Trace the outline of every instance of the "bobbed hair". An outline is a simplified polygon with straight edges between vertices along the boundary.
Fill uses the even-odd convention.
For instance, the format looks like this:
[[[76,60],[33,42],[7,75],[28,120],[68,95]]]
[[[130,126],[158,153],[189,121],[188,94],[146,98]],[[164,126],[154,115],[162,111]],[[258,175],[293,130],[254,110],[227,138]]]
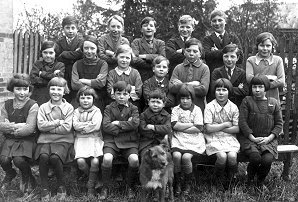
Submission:
[[[179,90],[178,95],[179,99],[181,99],[183,97],[188,97],[190,96],[192,100],[193,101],[194,101],[195,95],[195,94],[194,90],[192,86],[187,84],[183,84]]]
[[[125,81],[117,81],[113,86],[114,93],[117,91],[122,91],[124,90],[129,93],[131,92],[131,85],[126,83]]]
[[[154,99],[153,98],[162,100],[164,103],[166,100],[166,95],[161,89],[157,89],[155,90],[150,92],[148,98],[148,102],[150,99]]]
[[[118,21],[122,24],[122,25],[124,29],[124,20],[121,16],[117,15],[114,15],[112,16],[108,19],[107,24],[109,27],[111,20],[113,20],[114,19]]]
[[[222,49],[222,53],[225,54],[229,52],[233,52],[235,51],[238,58],[240,56],[240,52],[241,52],[237,45],[236,44],[232,44],[232,43],[227,45]]]
[[[224,78],[220,78],[215,81],[213,86],[214,92],[215,93],[216,88],[227,88],[229,95],[230,96],[232,92],[233,88],[233,85],[232,84],[228,79]]]
[[[64,87],[65,90],[64,93],[67,94],[70,92],[68,87],[67,82],[64,78],[60,77],[56,77],[52,78],[49,82],[47,86],[48,88],[48,90],[51,86],[55,86]]]
[[[91,87],[86,85],[86,86],[81,87],[77,93],[76,97],[76,101],[79,103],[80,96],[85,95],[85,96],[87,95],[91,95],[95,101],[96,100],[98,99],[98,96],[95,90]]]
[[[277,45],[277,42],[275,38],[271,33],[267,32],[264,32],[260,34],[256,37],[256,50],[258,49],[258,45],[261,44],[268,39],[271,41],[273,47],[273,51],[274,49]]]
[[[14,74],[12,78],[8,81],[7,86],[7,90],[11,92],[13,92],[14,87],[29,87],[29,91],[30,93],[33,89],[33,86],[31,85],[30,78],[28,74],[23,74],[18,73]]]
[[[87,35],[85,38],[83,43],[82,43],[80,48],[83,53],[84,42],[87,41],[91,42],[95,44],[97,48],[97,55],[99,52],[98,44],[99,45],[96,37],[91,35]]]
[[[141,26],[142,28],[143,24],[146,24],[152,21],[154,24],[155,27],[157,23],[156,22],[154,18],[152,17],[145,17],[141,22]]]
[[[195,38],[191,38],[185,42],[185,48],[189,48],[191,45],[198,45],[200,53],[201,53],[202,56],[203,54],[203,49],[201,41]]]
[[[251,81],[250,84],[250,94],[252,90],[252,85],[264,85],[265,89],[265,91],[269,90],[270,88],[270,80],[266,77],[268,76],[262,75],[258,75],[260,76],[254,76]]]
[[[58,51],[58,46],[55,42],[51,41],[44,41],[43,43],[42,41],[40,52],[40,57],[42,57],[42,52],[47,49],[50,48],[54,48],[55,56],[56,57],[58,56],[56,55]]]
[[[128,44],[122,44],[124,45],[120,45],[117,49],[115,55],[116,58],[120,53],[126,53],[127,52],[131,54],[132,57],[132,52],[133,54],[132,49]]]

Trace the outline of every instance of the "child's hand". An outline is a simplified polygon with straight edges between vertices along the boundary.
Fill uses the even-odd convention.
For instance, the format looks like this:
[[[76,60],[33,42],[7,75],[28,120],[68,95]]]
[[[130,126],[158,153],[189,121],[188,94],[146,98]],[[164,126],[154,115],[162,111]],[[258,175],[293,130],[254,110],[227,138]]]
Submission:
[[[42,72],[43,71],[39,71],[39,78],[40,76]]]
[[[57,77],[60,72],[60,70],[55,70],[54,73]]]
[[[243,83],[240,83],[238,86],[239,89],[243,89]]]
[[[145,54],[141,54],[140,56],[139,54],[139,58],[144,59],[146,59],[146,55]]]
[[[187,83],[190,85],[200,85],[200,82],[198,81],[192,81]]]
[[[250,133],[249,138],[252,142],[258,143],[262,141],[263,139],[263,137],[255,137],[251,134]]]
[[[112,124],[117,125],[119,125],[119,121],[113,121]]]
[[[109,50],[106,50],[105,52],[107,56],[112,56],[110,57],[114,56],[114,52]]]
[[[175,85],[180,84],[184,83],[180,80],[178,79],[173,79],[171,82]]]
[[[229,128],[233,126],[232,122],[228,121],[229,122],[225,122],[226,129],[227,128]]]
[[[80,51],[82,49],[78,48],[74,51]]]
[[[80,82],[86,85],[88,85],[89,81],[89,79],[79,79]]]
[[[183,49],[180,49],[176,50],[176,52],[182,54],[183,53]]]
[[[128,120],[128,121],[132,121],[133,118],[131,116]]]
[[[215,44],[213,45],[215,46],[211,47],[211,51],[217,51],[218,49]]]
[[[271,140],[270,137],[263,137],[261,141],[258,142],[259,145],[264,145],[268,144]]]
[[[149,123],[146,127],[147,129],[152,130],[154,131],[154,127],[155,129],[154,125],[150,124]]]

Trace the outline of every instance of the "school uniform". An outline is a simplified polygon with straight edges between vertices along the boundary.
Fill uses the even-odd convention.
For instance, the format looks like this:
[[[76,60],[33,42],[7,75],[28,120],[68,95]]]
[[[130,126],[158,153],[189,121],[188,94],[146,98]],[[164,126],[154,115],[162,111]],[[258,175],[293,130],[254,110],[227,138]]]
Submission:
[[[140,116],[140,124],[139,128],[140,138],[139,153],[142,155],[145,150],[153,146],[160,144],[160,142],[164,139],[165,135],[170,134],[172,130],[171,127],[171,116],[168,112],[163,109],[160,112],[156,113],[152,112],[151,108],[147,108]],[[146,128],[146,127],[149,123],[150,124],[154,125],[155,130],[154,131]]]
[[[42,60],[39,60],[34,63],[30,72],[30,79],[31,83],[34,87],[34,88],[32,92],[31,99],[35,100],[38,104],[39,106],[44,103],[48,101],[50,99],[47,86],[49,81],[56,76],[57,76],[63,77],[65,73],[65,66],[62,62],[58,62],[56,61],[52,64],[47,63]],[[60,70],[60,72],[56,75],[54,73],[55,70]]]
[[[166,56],[170,63],[169,66],[169,76],[173,75],[172,74],[172,72],[177,65],[182,63],[184,61],[185,57],[183,53],[177,53],[176,51],[180,49],[185,49],[185,42],[180,35],[178,36],[174,36],[169,39],[166,43],[166,48],[165,46],[166,52]]]
[[[153,38],[154,39],[147,41],[144,36],[143,38],[138,38],[134,39],[131,45],[133,52],[136,57],[137,58],[134,58],[132,66],[136,68],[139,72],[141,76],[143,82],[152,76],[153,76],[153,72],[152,69],[153,65],[152,63],[155,58],[160,55],[166,57],[165,48],[165,42],[159,39]],[[146,54],[146,59],[143,59],[139,58],[139,55],[143,55],[141,54]]]
[[[208,91],[210,79],[210,74],[208,66],[204,64],[201,60],[198,60],[191,64],[188,60],[185,59],[183,63],[176,66],[171,77],[169,85],[169,90],[172,94],[176,96],[176,101],[177,105],[179,103],[177,95],[183,83],[185,83],[193,81],[199,81],[200,85],[196,86],[192,86],[195,93],[195,97],[193,99],[193,103],[199,107],[203,112],[205,107],[206,102],[205,95],[206,97]],[[174,84],[174,83],[175,78],[183,82],[179,84]]]
[[[65,36],[62,37],[56,42],[58,46],[58,50],[56,54],[58,57],[57,56],[57,61],[59,61],[65,64],[65,71],[64,78],[66,79],[70,92],[68,95],[65,95],[66,100],[71,103],[71,99],[76,96],[74,95],[76,94],[71,91],[71,84],[72,68],[74,63],[78,60],[82,58],[83,58],[83,52],[80,50],[76,50],[82,47],[84,41],[83,37],[82,37],[77,34],[72,40],[69,39]]]
[[[26,102],[21,106],[17,106],[14,99],[10,99],[5,102],[1,111],[1,120],[0,124],[1,128],[0,131],[3,132],[4,137],[4,141],[2,145],[1,156],[13,158],[12,157],[22,156],[31,159],[33,156],[36,145],[36,139],[38,134],[36,128],[36,117],[38,109],[38,106],[34,100],[28,98]],[[13,134],[9,133],[4,130],[5,126],[5,119],[8,119],[9,122],[22,123],[26,124],[18,134],[17,136]]]
[[[90,79],[91,81],[91,87],[94,88],[98,96],[98,100],[97,100],[93,103],[98,107],[99,107],[101,111],[103,111],[105,106],[105,102],[104,99],[107,95],[105,85],[106,87],[106,83],[108,71],[108,66],[106,62],[106,61],[96,58],[92,59],[84,58],[80,60],[79,60],[74,64],[72,72],[72,78],[71,82],[73,90],[77,93],[78,90],[84,86],[86,85],[79,81],[79,79]],[[74,107],[78,107],[78,104],[75,97],[72,101]]]
[[[122,36],[121,35],[117,41],[113,40],[113,39],[110,34],[105,34],[101,36],[98,41],[99,43],[99,47],[98,45],[99,51],[99,57],[104,60],[108,63],[109,71],[113,69],[117,66],[117,59],[113,57],[107,56],[105,52],[107,50],[113,51],[115,53],[120,45],[127,44],[129,45],[129,43],[128,39]]]
[[[139,139],[138,128],[140,121],[139,117],[139,113],[137,107],[129,102],[125,105],[120,105],[115,101],[106,107],[104,114],[103,122],[104,140],[104,154],[106,148],[110,148],[118,152],[124,149],[129,149],[133,148],[137,150],[139,146]],[[114,121],[120,121],[119,127],[111,123]]]
[[[42,105],[41,106],[38,112],[37,119],[37,125],[40,132],[39,137],[37,141],[37,146],[35,154],[35,159],[39,158],[40,154],[44,154],[44,153],[49,155],[54,154],[59,156],[61,160],[64,164],[70,162],[74,159],[74,148],[73,150],[74,137],[72,125],[73,112],[74,110],[72,105],[67,102],[63,98],[61,105],[53,105],[50,100]]]
[[[249,88],[248,84],[246,80],[246,74],[244,70],[236,66],[233,70],[231,77],[229,78],[227,70],[228,69],[224,66],[217,68],[212,72],[211,79],[211,86],[212,86],[211,90],[213,95],[215,95],[215,91],[214,86],[215,81],[220,78],[225,78],[229,80],[232,83],[233,87],[232,91],[229,95],[229,100],[231,101],[238,106],[240,106],[242,101],[249,93]],[[240,83],[244,84],[242,89],[238,87]]]
[[[102,116],[100,109],[93,105],[90,109],[83,109],[82,107],[78,107],[74,112],[73,120],[73,124],[75,135],[74,150],[75,148],[75,159],[80,158],[98,157],[103,155],[103,138],[101,130]],[[85,133],[81,133],[84,128]]]

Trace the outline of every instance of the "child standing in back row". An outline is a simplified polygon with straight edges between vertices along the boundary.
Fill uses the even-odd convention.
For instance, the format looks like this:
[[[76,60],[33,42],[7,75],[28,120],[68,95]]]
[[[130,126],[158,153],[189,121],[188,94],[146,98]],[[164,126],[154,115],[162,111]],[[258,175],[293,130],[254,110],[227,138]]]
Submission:
[[[36,128],[36,119],[38,108],[38,106],[35,101],[29,98],[29,94],[32,89],[28,75],[20,74],[16,74],[10,80],[7,85],[7,90],[12,91],[15,97],[6,101],[1,109],[0,124],[0,132],[4,134],[4,139],[1,150],[0,163],[2,168],[5,172],[5,176],[1,184],[1,191],[5,192],[10,184],[17,174],[15,170],[12,166],[12,162],[21,172],[20,190],[24,193],[30,194],[37,184],[31,170],[29,162],[32,161],[35,148],[37,135]]]
[[[73,121],[73,125],[75,132],[75,140],[74,147],[76,155],[75,156],[79,169],[83,171],[89,178],[87,185],[88,191],[88,195],[95,195],[95,183],[97,179],[99,168],[99,157],[103,155],[103,138],[101,130],[102,114],[99,108],[94,105],[94,101],[98,98],[94,89],[88,86],[84,86],[78,91],[77,96],[77,102],[79,103],[79,107],[74,111]]]
[[[263,75],[267,76],[270,82],[270,87],[266,93],[266,97],[273,97],[280,102],[279,93],[279,89],[285,85],[285,74],[284,70],[283,61],[281,57],[273,54],[274,49],[277,44],[276,40],[272,34],[267,32],[265,32],[258,35],[256,39],[256,46],[258,53],[254,56],[248,57],[246,64],[246,78],[248,83],[250,83],[253,77],[256,76]]]
[[[49,165],[51,164],[55,172],[57,180],[58,190],[57,192],[58,200],[64,200],[66,196],[66,191],[64,183],[63,164],[73,161],[74,150],[73,148],[74,138],[72,126],[73,112],[73,106],[66,101],[63,96],[67,90],[67,83],[65,79],[61,77],[55,77],[48,82],[48,87],[50,96],[50,100],[42,105],[41,106],[38,112],[37,119],[37,125],[40,132],[37,142],[37,147],[35,153],[35,159],[39,161],[39,166],[41,185],[41,200],[49,200],[51,195],[49,190],[48,177]]]

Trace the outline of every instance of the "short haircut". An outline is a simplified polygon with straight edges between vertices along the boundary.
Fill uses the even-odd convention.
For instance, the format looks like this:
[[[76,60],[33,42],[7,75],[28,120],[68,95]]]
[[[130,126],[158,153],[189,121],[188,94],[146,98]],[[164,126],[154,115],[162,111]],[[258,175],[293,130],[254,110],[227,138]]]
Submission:
[[[124,20],[121,16],[117,15],[114,15],[112,16],[108,19],[107,24],[109,26],[112,19],[114,19],[120,22],[124,28]]]
[[[169,65],[169,60],[165,57],[160,55],[158,56],[155,58],[154,58],[153,62],[152,62],[154,66],[161,63],[162,61],[166,61],[167,65]]]
[[[258,76],[254,76],[251,81],[250,84],[250,92],[252,88],[252,85],[264,85],[265,89],[265,91],[269,90],[270,88],[270,82],[268,78],[266,78],[268,77],[264,75],[260,75]]]
[[[29,91],[30,93],[33,89],[33,86],[31,84],[29,75],[27,74],[15,73],[17,74],[14,74],[12,78],[8,81],[7,86],[7,90],[11,92],[13,92],[14,87],[29,87]]]
[[[132,53],[132,49],[128,44],[124,44],[122,45],[121,45],[117,48],[115,56],[116,58],[120,53],[124,53],[129,52],[132,56],[133,51]]]
[[[99,46],[98,41],[96,37],[91,35],[87,35],[84,40],[84,41],[81,45],[81,47],[80,47],[82,52],[83,52],[84,42],[87,41],[89,41],[95,44],[97,48],[97,55],[99,52],[98,44]]]
[[[45,41],[43,42],[42,42],[40,50],[40,56],[42,56],[42,51],[43,51],[49,48],[54,48],[55,54],[56,57],[58,55],[56,55],[58,51],[58,46],[55,42],[51,41]]]
[[[131,85],[126,83],[125,81],[117,81],[113,86],[114,93],[117,91],[122,91],[124,90],[129,93],[131,92]]]
[[[154,26],[156,26],[156,22],[154,18],[152,17],[145,17],[141,22],[141,26],[142,28],[143,24],[146,24],[152,21],[154,24]]]
[[[211,22],[213,18],[217,16],[219,16],[225,19],[226,21],[227,17],[227,15],[223,12],[225,11],[219,10],[213,10],[210,15],[209,21],[210,20]]]
[[[228,79],[224,78],[221,78],[217,79],[214,83],[213,87],[214,89],[214,94],[216,90],[216,88],[227,88],[227,89],[229,93],[229,97],[231,94],[233,89],[233,85],[232,84]]]
[[[277,47],[277,42],[275,38],[271,33],[267,32],[264,32],[260,34],[256,37],[256,47],[258,47],[258,45],[262,43],[268,39],[270,40],[273,46],[273,49],[276,45]]]
[[[155,90],[150,92],[148,97],[148,101],[152,98],[159,99],[163,101],[164,103],[166,100],[166,96],[165,92],[164,92],[160,89],[159,88]]]
[[[62,22],[62,26],[63,28],[67,25],[69,25],[74,24],[77,28],[78,26],[78,21],[75,17],[71,16],[67,16],[63,18]]]
[[[238,58],[240,55],[241,51],[236,44],[232,44],[232,43],[227,45],[222,49],[222,53],[225,54],[229,52],[233,52],[235,51]]]
[[[93,96],[93,98],[94,100],[98,99],[98,96],[96,92],[92,87],[88,86],[83,86],[82,89],[81,87],[77,93],[76,97],[76,101],[79,103],[80,96],[84,95],[87,96],[85,95],[89,95]]]
[[[183,84],[179,90],[178,95],[179,99],[181,99],[183,97],[188,97],[190,96],[193,102],[195,98],[195,93],[193,88],[192,86],[187,84]]]
[[[51,86],[55,86],[64,87],[66,95],[67,94],[69,93],[69,89],[67,83],[67,81],[62,77],[55,77],[53,78],[49,81],[48,86],[47,84],[48,90]]]
[[[194,18],[193,18],[189,15],[183,15],[179,18],[178,25],[183,24],[189,23],[194,27],[195,26],[195,22]]]
[[[199,51],[200,49],[201,54],[203,54],[203,50],[202,43],[200,42],[201,41],[195,38],[191,38],[185,42],[185,48],[188,48],[192,45],[198,45],[199,47]]]

